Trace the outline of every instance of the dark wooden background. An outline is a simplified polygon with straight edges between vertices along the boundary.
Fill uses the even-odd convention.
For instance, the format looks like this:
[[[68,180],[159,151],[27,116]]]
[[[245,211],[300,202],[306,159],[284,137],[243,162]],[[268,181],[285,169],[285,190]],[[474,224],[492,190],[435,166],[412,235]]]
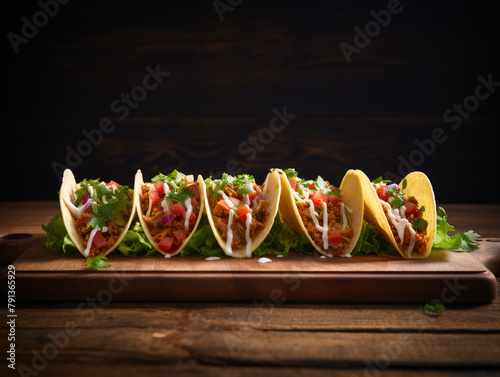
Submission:
[[[400,1],[402,9],[348,64],[339,46],[343,41],[354,46],[355,26],[362,28],[373,19],[369,12],[387,9],[387,1],[356,2],[316,1],[243,1],[220,20],[212,0],[193,2],[98,2],[73,0],[60,8],[16,54],[7,36],[11,32],[21,34],[24,16],[29,20],[41,9],[37,1],[11,2],[2,5],[2,73],[1,200],[55,200],[60,183],[51,163],[66,164],[67,147],[75,149],[85,138],[82,131],[98,128],[102,118],[110,118],[115,128],[73,168],[77,179],[101,177],[132,185],[135,172],[140,167],[147,177],[176,168],[187,173],[209,175],[232,169],[231,163],[262,180],[270,167],[294,167],[306,178],[320,174],[337,186],[348,168],[361,168],[372,178],[391,172],[400,176],[400,158],[407,159],[418,149],[413,140],[430,138],[434,129],[442,128],[448,138],[414,167],[429,174],[439,203],[500,203],[495,190],[487,190],[498,176],[498,113],[499,93],[493,92],[456,131],[442,118],[445,111],[474,93],[480,75],[500,82],[498,51],[498,3]],[[110,104],[143,82],[146,66],[170,73],[123,121]],[[285,105],[288,113],[296,115],[281,132],[267,133],[274,108],[282,111]],[[254,156],[237,150],[260,133],[270,139]]]

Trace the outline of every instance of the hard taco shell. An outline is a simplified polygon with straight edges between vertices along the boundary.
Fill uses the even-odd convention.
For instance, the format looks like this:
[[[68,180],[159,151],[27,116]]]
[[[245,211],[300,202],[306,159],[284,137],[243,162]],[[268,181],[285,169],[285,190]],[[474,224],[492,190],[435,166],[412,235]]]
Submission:
[[[344,256],[349,256],[351,252],[355,247],[361,233],[363,223],[364,203],[363,192],[359,176],[353,170],[349,170],[345,175],[339,188],[341,192],[341,197],[342,201],[352,212],[350,215],[350,224],[353,229],[353,235],[350,241],[346,246]],[[309,240],[318,252],[324,255],[329,255],[328,250],[324,250],[322,246],[315,243],[308,233],[297,208],[294,192],[285,174],[280,171],[280,176],[282,187],[282,194],[280,200],[279,209],[280,219],[284,222],[297,233],[306,235]]]
[[[377,227],[384,236],[391,244],[404,258],[411,259],[424,258],[428,257],[431,251],[436,227],[436,207],[434,193],[429,179],[424,173],[416,171],[409,174],[399,183],[399,187],[403,187],[403,182],[406,178],[406,187],[403,191],[404,195],[413,196],[417,199],[419,206],[424,206],[423,218],[428,222],[426,233],[427,237],[427,248],[423,254],[413,253],[410,255],[397,243],[378,197],[377,193],[370,180],[361,170],[356,170],[361,180],[365,199],[365,220],[371,224]]]

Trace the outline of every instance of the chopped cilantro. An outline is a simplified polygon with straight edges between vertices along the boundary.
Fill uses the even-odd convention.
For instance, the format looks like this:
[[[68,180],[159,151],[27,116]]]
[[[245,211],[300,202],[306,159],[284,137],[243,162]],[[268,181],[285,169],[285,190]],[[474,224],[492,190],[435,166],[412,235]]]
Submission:
[[[205,180],[205,182],[210,190],[212,191],[213,195],[216,200],[220,197],[219,191],[223,190],[224,187],[228,185],[240,189],[239,192],[243,192],[245,196],[245,193],[250,186],[253,190],[248,192],[253,192],[254,177],[252,175],[244,174],[236,176],[232,176],[226,173],[224,173],[220,179],[214,180],[210,177]]]
[[[184,204],[187,199],[190,198],[194,197],[194,191],[192,190],[186,190],[188,191],[183,191],[178,193],[170,192],[169,192],[167,196],[169,200],[177,201],[178,202],[182,204]]]
[[[439,316],[443,313],[445,309],[444,305],[441,304],[437,302],[433,305],[426,303],[423,308],[424,312],[424,313],[430,316]]]
[[[381,176],[377,178],[371,182],[371,183],[375,185],[376,184],[386,184],[392,182],[389,180],[384,180]]]
[[[425,219],[421,218],[415,218],[413,224],[413,228],[417,230],[424,230],[427,224],[427,222]]]

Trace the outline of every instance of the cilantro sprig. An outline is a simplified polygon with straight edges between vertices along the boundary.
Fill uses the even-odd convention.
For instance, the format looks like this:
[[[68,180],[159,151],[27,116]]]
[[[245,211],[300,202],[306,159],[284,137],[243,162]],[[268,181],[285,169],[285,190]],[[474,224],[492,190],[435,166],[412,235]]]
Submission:
[[[212,191],[213,195],[216,200],[220,197],[219,191],[223,190],[224,187],[228,185],[233,187],[237,187],[237,190],[245,195],[253,191],[254,177],[248,174],[243,174],[235,176],[230,175],[224,172],[220,179],[213,180],[211,176],[204,180],[207,185],[208,189]]]

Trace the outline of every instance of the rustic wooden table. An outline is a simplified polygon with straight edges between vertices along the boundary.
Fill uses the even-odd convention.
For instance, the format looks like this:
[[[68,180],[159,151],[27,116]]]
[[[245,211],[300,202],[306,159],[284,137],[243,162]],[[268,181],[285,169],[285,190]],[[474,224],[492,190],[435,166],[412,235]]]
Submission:
[[[147,303],[109,303],[103,306],[90,298],[85,302],[16,302],[15,327],[4,324],[0,332],[3,346],[2,352],[9,354],[10,343],[14,343],[17,372],[3,365],[1,375],[41,376],[70,374],[74,376],[103,375],[216,375],[220,376],[291,375],[311,376],[339,374],[347,376],[418,375],[496,375],[500,374],[500,307],[498,300],[486,305],[449,305],[440,317],[431,317],[424,314],[420,304],[299,304],[255,305],[251,303],[179,303],[175,302]],[[40,224],[48,221],[57,211],[57,202],[11,203],[0,203],[0,236],[12,233],[41,233]],[[485,237],[500,237],[500,206],[474,205],[445,205],[450,221],[460,231],[473,229]],[[15,340],[6,342],[14,329]]]

